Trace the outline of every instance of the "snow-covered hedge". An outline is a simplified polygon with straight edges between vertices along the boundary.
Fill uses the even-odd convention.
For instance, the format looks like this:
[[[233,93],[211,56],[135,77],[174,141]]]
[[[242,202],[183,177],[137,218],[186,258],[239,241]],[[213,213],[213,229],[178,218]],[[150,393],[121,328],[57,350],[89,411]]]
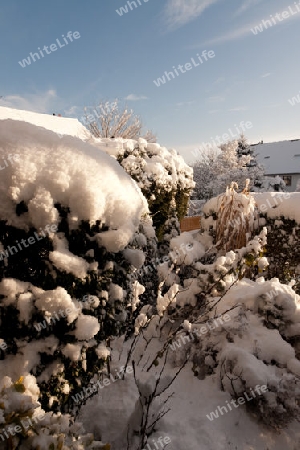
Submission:
[[[141,268],[145,261],[144,250],[155,249],[155,234],[149,214],[147,202],[138,186],[112,157],[78,138],[56,133],[29,123],[10,119],[0,121],[0,154],[5,166],[1,172],[0,189],[0,297],[1,343],[6,345],[1,350],[0,373],[0,405],[5,405],[1,417],[3,428],[7,423],[17,425],[21,417],[46,412],[46,419],[37,426],[9,438],[16,444],[25,439],[25,448],[41,449],[62,448],[62,436],[66,432],[65,449],[105,448],[93,442],[92,436],[78,437],[80,443],[75,447],[80,429],[69,427],[73,420],[66,414],[59,420],[61,413],[73,412],[72,394],[82,390],[103,367],[109,355],[109,350],[106,346],[109,339],[133,328],[133,319],[139,304],[139,297],[145,289],[127,275],[133,267]],[[75,446],[67,447],[67,429]],[[52,437],[36,437],[44,431]],[[17,398],[16,392],[23,393],[24,400]]]

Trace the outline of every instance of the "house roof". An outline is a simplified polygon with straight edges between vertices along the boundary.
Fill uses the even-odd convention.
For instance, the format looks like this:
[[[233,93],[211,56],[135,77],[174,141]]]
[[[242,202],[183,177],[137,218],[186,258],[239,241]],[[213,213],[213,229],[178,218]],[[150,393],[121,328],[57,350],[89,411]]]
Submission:
[[[271,143],[261,143],[252,145],[254,148],[255,154],[257,154],[257,159],[259,163],[265,166],[267,175],[280,175],[300,173],[300,139],[296,140],[275,142]]]

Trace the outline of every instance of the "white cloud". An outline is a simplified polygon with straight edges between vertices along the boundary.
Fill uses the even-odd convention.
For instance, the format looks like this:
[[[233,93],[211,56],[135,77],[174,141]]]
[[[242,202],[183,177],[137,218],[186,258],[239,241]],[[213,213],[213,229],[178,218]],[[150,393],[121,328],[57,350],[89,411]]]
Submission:
[[[253,35],[251,32],[251,26],[253,27],[254,25],[246,25],[246,26],[230,31],[229,32],[206,41],[203,43],[196,46],[193,46],[193,48],[198,48],[203,46],[204,45],[211,45],[218,44],[234,40],[236,40],[247,35]],[[257,25],[257,23],[254,24]]]
[[[266,73],[262,75],[261,78],[265,78],[271,75],[271,73]]]
[[[141,95],[139,96],[135,94],[129,94],[128,96],[123,99],[130,101],[135,101],[144,100],[148,99],[148,97]]]
[[[242,14],[249,9],[254,6],[262,2],[262,0],[245,0],[242,4],[237,10],[234,15],[235,16],[241,15]]]
[[[173,29],[185,25],[199,16],[208,8],[212,5],[216,3],[221,0],[168,0],[164,10],[165,19],[167,24],[168,28]]]
[[[188,47],[191,49],[196,49],[204,47],[202,46],[214,45],[226,42],[231,41],[237,40],[248,35],[254,36],[251,30],[252,29],[261,24],[262,20],[266,20],[270,17],[261,17],[255,21],[237,29],[229,31],[222,35],[217,36],[200,44],[196,44]],[[277,25],[283,24],[289,21],[296,20],[300,20],[300,14],[295,14],[284,21],[278,22],[271,27],[276,29]],[[268,30],[264,30],[264,32],[269,32],[270,28],[266,29]]]
[[[0,106],[9,107],[17,109],[26,110],[41,113],[57,112],[54,105],[57,103],[57,95],[55,90],[49,90],[43,93],[29,94],[23,97],[19,95],[13,95],[5,96],[0,99]]]

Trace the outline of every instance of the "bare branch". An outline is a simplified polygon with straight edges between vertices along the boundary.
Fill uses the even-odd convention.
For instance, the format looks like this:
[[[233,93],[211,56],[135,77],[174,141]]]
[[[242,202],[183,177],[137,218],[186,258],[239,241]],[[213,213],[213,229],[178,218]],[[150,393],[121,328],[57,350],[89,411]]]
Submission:
[[[143,126],[140,117],[134,114],[133,110],[130,110],[120,104],[119,100],[111,103],[102,101],[96,108],[89,108],[90,115],[87,111],[85,115],[86,126],[96,138],[115,138],[132,139],[136,140],[141,137],[150,142],[156,142],[156,136],[152,131],[148,130],[143,135]]]

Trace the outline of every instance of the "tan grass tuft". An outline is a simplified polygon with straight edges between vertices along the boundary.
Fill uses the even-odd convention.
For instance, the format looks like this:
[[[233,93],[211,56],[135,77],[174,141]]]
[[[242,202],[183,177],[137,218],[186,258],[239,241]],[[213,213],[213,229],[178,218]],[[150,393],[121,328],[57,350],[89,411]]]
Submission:
[[[246,245],[252,233],[257,212],[257,206],[255,201],[249,191],[249,180],[246,180],[246,185],[244,189],[241,193],[235,192],[238,187],[237,183],[232,182],[229,188],[226,189],[226,193],[219,195],[219,205],[217,213],[216,234],[216,246],[218,249],[222,249],[226,252],[231,250],[238,249]]]

